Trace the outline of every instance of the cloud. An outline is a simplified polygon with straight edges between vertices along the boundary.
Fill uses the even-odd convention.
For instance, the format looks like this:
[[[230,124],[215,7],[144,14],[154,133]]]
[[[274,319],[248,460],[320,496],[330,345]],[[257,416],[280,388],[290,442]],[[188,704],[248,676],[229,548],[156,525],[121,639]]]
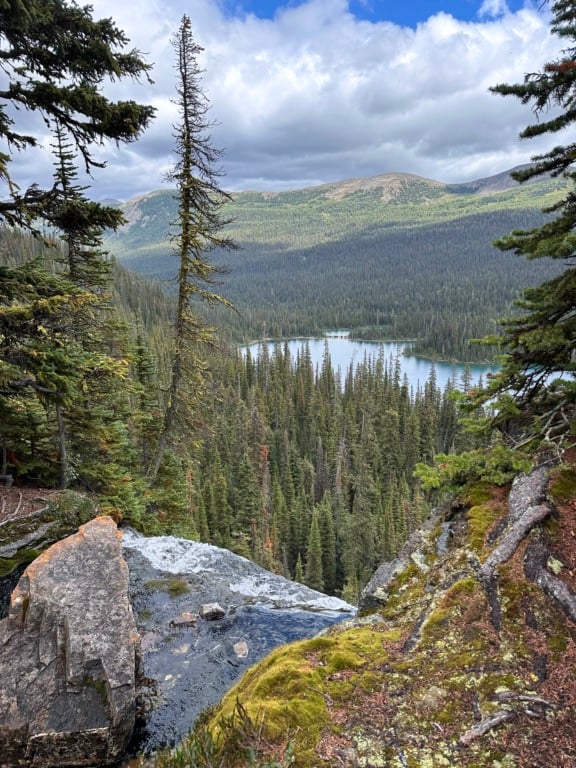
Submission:
[[[546,138],[520,143],[518,133],[534,119],[529,107],[488,93],[489,87],[499,82],[515,82],[557,55],[561,44],[550,35],[546,17],[531,7],[511,14],[502,0],[484,0],[481,21],[459,22],[446,13],[436,14],[413,29],[386,22],[359,21],[350,12],[346,0],[313,0],[279,9],[273,19],[263,20],[249,14],[239,17],[224,12],[214,0],[195,0],[192,10],[183,2],[93,0],[95,16],[113,16],[132,41],[154,64],[154,85],[126,83],[116,85],[113,94],[156,105],[158,112],[153,126],[137,144],[107,150],[108,167],[95,179],[94,192],[123,199],[159,187],[173,159],[172,127],[178,116],[170,100],[174,95],[174,57],[169,38],[176,32],[183,12],[190,14],[195,40],[205,49],[199,61],[204,71],[201,86],[211,102],[212,143],[223,150],[223,186],[233,191],[251,188],[277,190],[390,171],[406,171],[445,181],[462,181],[502,171],[547,148]]]
[[[484,0],[478,14],[480,18],[487,17],[491,17],[495,18],[510,12],[506,0]]]

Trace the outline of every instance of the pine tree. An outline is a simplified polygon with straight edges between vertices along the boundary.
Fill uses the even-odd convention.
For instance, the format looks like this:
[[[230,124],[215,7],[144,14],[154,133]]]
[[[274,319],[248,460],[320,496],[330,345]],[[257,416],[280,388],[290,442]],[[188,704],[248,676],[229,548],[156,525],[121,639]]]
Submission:
[[[317,508],[322,551],[322,570],[324,589],[328,594],[335,594],[337,586],[336,579],[336,538],[331,500],[329,494],[326,494]]]
[[[73,403],[90,362],[89,356],[73,336],[72,330],[96,300],[93,295],[76,287],[62,276],[49,274],[37,260],[15,268],[0,267],[0,410],[4,413],[5,423],[2,434],[14,433],[13,422],[21,420],[21,412],[16,407],[16,403],[37,415],[39,406],[46,411],[46,429],[52,428],[53,437],[43,436],[53,443],[57,457],[58,486],[65,487],[68,481],[69,470],[66,428],[63,417],[63,409]],[[48,462],[43,471],[50,471]],[[30,445],[27,455],[33,452]]]
[[[3,0],[0,4],[0,48],[2,52],[2,68],[5,78],[0,89],[0,138],[7,143],[9,150],[24,150],[40,146],[44,135],[34,130],[27,118],[27,112],[41,111],[45,125],[58,125],[72,140],[88,172],[105,165],[94,157],[94,147],[106,139],[128,143],[138,138],[154,114],[154,108],[131,101],[112,101],[102,94],[104,82],[146,76],[150,68],[137,50],[125,51],[129,40],[110,18],[94,21],[91,6],[81,6],[61,0],[25,0],[10,2]],[[10,154],[0,151],[0,179],[9,189],[9,198],[0,202],[0,221],[31,227],[32,222],[57,195],[56,189],[44,190],[35,185],[22,192],[10,170]]]
[[[306,553],[306,562],[304,580],[305,584],[311,588],[320,591],[324,590],[324,583],[322,567],[322,548],[318,518],[318,512],[315,510],[312,515],[312,520],[308,538]]]
[[[77,286],[96,292],[100,291],[109,285],[111,276],[111,264],[102,247],[102,237],[106,229],[116,230],[124,220],[121,211],[117,208],[102,205],[88,199],[84,193],[88,188],[77,184],[78,173],[72,144],[66,137],[61,125],[57,124],[55,130],[55,141],[53,148],[56,165],[52,195],[43,207],[43,217],[57,232],[66,245],[65,254],[59,259],[69,279]]]

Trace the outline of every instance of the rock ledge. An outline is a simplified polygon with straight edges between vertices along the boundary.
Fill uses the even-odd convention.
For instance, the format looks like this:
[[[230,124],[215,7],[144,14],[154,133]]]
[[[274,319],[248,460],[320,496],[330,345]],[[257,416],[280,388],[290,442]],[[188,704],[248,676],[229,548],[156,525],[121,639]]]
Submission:
[[[0,622],[0,767],[61,768],[68,766],[105,766],[116,762],[125,750],[134,728],[136,663],[139,640],[128,596],[128,569],[122,556],[121,535],[112,519],[101,516],[82,526],[78,532],[50,547],[27,568],[12,595],[8,617]]]

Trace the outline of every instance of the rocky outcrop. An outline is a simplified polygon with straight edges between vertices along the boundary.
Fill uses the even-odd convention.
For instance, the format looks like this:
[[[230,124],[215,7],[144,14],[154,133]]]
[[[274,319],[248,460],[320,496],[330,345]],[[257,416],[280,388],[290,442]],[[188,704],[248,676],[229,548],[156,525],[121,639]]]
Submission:
[[[39,489],[20,489],[14,487],[10,489],[0,488],[0,620],[6,616],[10,594],[26,566],[54,543],[76,532],[80,526],[96,516],[97,509],[93,501],[85,495],[69,490],[59,492],[47,491],[42,496]]]
[[[295,764],[315,768],[340,765],[361,768],[387,767],[530,768],[576,765],[576,481],[576,448],[569,463],[523,475],[509,489],[484,483],[467,486],[462,495],[415,534],[396,560],[383,566],[362,597],[367,612],[326,629],[319,637],[275,650],[232,687],[207,722],[208,732],[222,734],[228,722],[246,722],[259,736],[246,741],[262,763],[288,753]],[[237,734],[230,730],[221,750],[237,744]]]
[[[414,564],[421,572],[426,573],[429,569],[425,561],[424,552],[430,548],[430,543],[433,538],[436,542],[435,547],[437,554],[445,553],[451,534],[452,525],[450,521],[444,521],[445,510],[439,509],[434,511],[421,527],[413,532],[405,543],[397,557],[380,565],[363,590],[360,597],[359,606],[360,611],[367,611],[382,607],[387,603],[389,595],[389,589],[398,574],[404,571],[410,563]],[[439,536],[437,531],[439,525],[442,530]]]
[[[146,538],[127,528],[123,537],[123,546],[130,573],[132,602],[142,639],[142,665],[146,687],[142,692],[143,714],[135,747],[142,753],[153,753],[160,747],[174,744],[186,735],[202,711],[218,703],[224,694],[245,671],[274,648],[292,641],[313,636],[327,627],[355,613],[355,607],[341,600],[315,591],[270,572],[234,553],[211,545],[168,536]]]
[[[111,518],[99,517],[82,526],[77,533],[53,545],[28,567],[13,593],[7,618],[0,622],[0,768],[26,767],[104,766],[117,761],[124,751],[133,731],[135,714],[135,681],[138,638],[128,594],[128,569],[122,556],[121,535]]]

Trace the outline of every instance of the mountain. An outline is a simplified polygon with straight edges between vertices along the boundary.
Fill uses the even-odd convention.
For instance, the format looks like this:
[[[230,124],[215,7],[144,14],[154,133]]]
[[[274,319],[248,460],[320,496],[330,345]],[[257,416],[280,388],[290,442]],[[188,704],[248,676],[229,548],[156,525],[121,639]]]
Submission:
[[[472,215],[479,211],[524,210],[540,209],[557,198],[558,193],[565,190],[565,180],[547,178],[521,186],[510,177],[510,170],[494,176],[460,184],[447,184],[410,174],[389,173],[366,178],[356,178],[288,192],[270,192],[250,191],[232,194],[231,201],[224,209],[225,216],[233,219],[228,231],[244,248],[251,244],[280,249],[305,248],[350,237],[354,233],[360,234],[373,227],[399,228],[432,225]],[[176,202],[173,189],[155,191],[120,204],[128,223],[106,241],[115,255],[130,262],[141,271],[156,271],[150,262],[153,254],[166,256],[170,249],[169,236],[171,223],[176,219]],[[160,268],[160,276],[165,276],[167,270]]]
[[[214,256],[231,270],[221,289],[240,312],[223,320],[238,340],[267,335],[311,334],[330,327],[349,327],[358,335],[382,338],[423,338],[423,351],[450,357],[462,356],[464,339],[491,332],[494,319],[506,314],[522,288],[540,282],[556,272],[544,260],[529,265],[512,254],[496,251],[491,242],[514,229],[538,226],[545,220],[540,210],[556,201],[566,190],[566,180],[546,178],[519,186],[507,172],[464,184],[447,184],[409,174],[391,173],[284,192],[241,192],[233,195],[223,214],[233,220],[226,231],[240,246],[238,253]],[[170,256],[170,224],[177,217],[174,191],[161,190],[134,199],[122,205],[128,223],[106,240],[107,248],[131,268],[164,281],[175,274],[176,260]],[[446,313],[460,320],[455,324]]]

